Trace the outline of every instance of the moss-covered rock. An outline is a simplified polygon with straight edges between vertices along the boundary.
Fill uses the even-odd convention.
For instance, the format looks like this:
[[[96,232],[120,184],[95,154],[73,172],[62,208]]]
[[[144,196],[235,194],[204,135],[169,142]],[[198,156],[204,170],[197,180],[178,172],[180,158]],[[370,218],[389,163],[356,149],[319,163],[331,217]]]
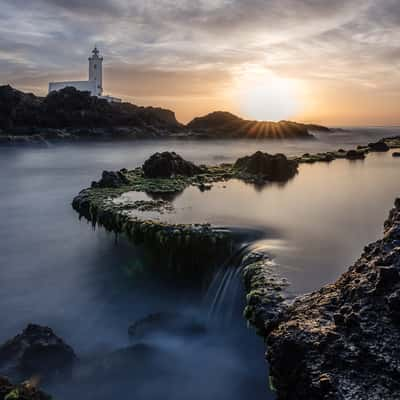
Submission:
[[[36,384],[35,380],[27,381],[21,384],[13,384],[6,378],[0,376],[0,400],[51,400],[51,396],[48,395],[40,390],[36,388]]]
[[[184,159],[179,155],[174,152],[163,152],[154,154],[144,162],[143,167],[144,176],[148,178],[170,178],[178,175],[183,176],[192,176],[201,173],[201,168],[197,166],[193,163]]]
[[[250,156],[246,156],[238,159],[234,165],[235,169],[247,174],[259,176],[263,177],[266,181],[286,181],[293,177],[297,172],[298,162],[295,160],[290,160],[283,154],[270,155],[270,154],[259,151]]]

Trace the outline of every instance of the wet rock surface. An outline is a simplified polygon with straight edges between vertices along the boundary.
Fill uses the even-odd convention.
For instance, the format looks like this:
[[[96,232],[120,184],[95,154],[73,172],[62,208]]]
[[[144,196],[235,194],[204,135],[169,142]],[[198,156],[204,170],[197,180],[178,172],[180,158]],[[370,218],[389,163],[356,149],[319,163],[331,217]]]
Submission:
[[[148,178],[170,178],[178,175],[185,176],[192,176],[202,172],[201,168],[197,166],[193,163],[184,159],[179,155],[174,152],[163,152],[154,154],[144,162],[143,167],[144,176]]]
[[[261,176],[264,180],[273,181],[285,181],[293,177],[297,173],[298,167],[298,162],[294,160],[290,160],[283,154],[270,155],[270,154],[259,151],[250,156],[246,156],[238,159],[234,165],[234,168],[248,174]]]
[[[382,239],[365,247],[364,252],[355,264],[334,283],[323,287],[318,291],[299,297],[291,304],[275,304],[273,313],[269,314],[264,302],[269,304],[264,296],[260,296],[253,306],[258,312],[259,318],[254,321],[267,340],[267,357],[270,363],[271,380],[277,391],[279,399],[323,399],[358,400],[371,399],[390,400],[400,398],[400,258],[400,201],[398,198],[384,226],[384,234]],[[264,283],[262,287],[270,287]]]
[[[51,396],[48,395],[36,388],[34,382],[30,382],[28,381],[22,384],[13,384],[6,378],[0,376],[0,400],[51,400]]]
[[[0,346],[0,369],[1,373],[16,375],[26,378],[36,374],[43,376],[49,376],[61,372],[69,372],[77,359],[73,350],[49,328],[33,324],[29,324],[22,332]]]

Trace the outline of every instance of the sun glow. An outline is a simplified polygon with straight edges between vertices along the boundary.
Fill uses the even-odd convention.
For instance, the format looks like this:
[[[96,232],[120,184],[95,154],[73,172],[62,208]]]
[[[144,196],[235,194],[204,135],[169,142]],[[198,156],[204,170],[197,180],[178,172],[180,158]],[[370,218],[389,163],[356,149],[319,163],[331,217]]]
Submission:
[[[241,113],[244,117],[261,121],[264,120],[278,121],[284,119],[289,119],[295,117],[301,110],[300,87],[300,83],[294,80],[286,79],[264,72],[262,73],[249,73],[240,78],[237,93],[239,101],[239,105]]]

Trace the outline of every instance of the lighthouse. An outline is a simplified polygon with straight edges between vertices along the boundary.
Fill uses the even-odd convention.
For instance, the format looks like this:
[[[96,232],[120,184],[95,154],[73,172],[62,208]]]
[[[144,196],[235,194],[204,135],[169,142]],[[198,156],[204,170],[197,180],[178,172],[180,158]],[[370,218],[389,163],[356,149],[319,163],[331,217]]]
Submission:
[[[94,82],[95,93],[91,93],[97,96],[102,96],[103,89],[102,84],[102,67],[103,57],[99,56],[99,51],[96,46],[92,52],[92,56],[88,58],[89,62],[89,81]]]
[[[92,96],[96,96],[100,98],[104,99],[110,102],[121,102],[121,99],[110,96],[103,95],[103,80],[102,65],[103,59],[96,45],[90,54],[92,55],[88,58],[89,64],[89,79],[86,81],[74,81],[52,82],[49,83],[49,93],[53,91],[57,91],[67,87],[73,87],[80,91],[84,91],[89,92]]]

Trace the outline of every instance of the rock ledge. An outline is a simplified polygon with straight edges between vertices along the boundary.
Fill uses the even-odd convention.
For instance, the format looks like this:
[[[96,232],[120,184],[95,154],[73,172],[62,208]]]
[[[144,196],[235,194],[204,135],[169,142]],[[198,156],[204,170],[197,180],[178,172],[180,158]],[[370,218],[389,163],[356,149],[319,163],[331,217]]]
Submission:
[[[267,357],[270,363],[271,380],[278,393],[278,398],[283,400],[295,399],[299,400],[320,399],[361,400],[368,399],[391,400],[400,398],[400,199],[397,199],[384,226],[384,235],[382,239],[365,247],[364,252],[355,264],[334,283],[323,287],[318,291],[299,297],[290,306],[282,302],[271,315],[264,304],[270,304],[258,289],[259,298],[253,296],[249,316],[253,315],[256,309],[258,318],[251,320],[267,340]],[[272,315],[273,322],[267,317]]]

